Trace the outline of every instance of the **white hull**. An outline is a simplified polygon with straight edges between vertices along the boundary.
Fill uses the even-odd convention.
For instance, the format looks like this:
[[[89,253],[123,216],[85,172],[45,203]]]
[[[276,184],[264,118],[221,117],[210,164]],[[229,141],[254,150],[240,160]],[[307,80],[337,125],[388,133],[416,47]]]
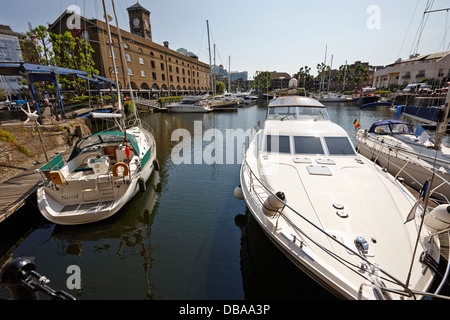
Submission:
[[[121,209],[137,194],[148,179],[155,168],[156,152],[156,146],[153,136],[144,129],[135,127],[127,130],[128,140],[132,134],[136,136],[137,147],[140,151],[140,155],[136,154],[130,154],[129,174],[115,176],[112,171],[112,163],[101,172],[97,172],[98,168],[87,171],[77,171],[82,162],[78,159],[95,156],[93,158],[102,160],[108,157],[104,153],[105,148],[100,145],[94,152],[85,151],[69,161],[59,171],[64,178],[64,183],[56,183],[48,181],[38,189],[37,194],[38,207],[44,217],[55,224],[66,225],[73,225],[90,223],[106,219],[114,215]],[[120,153],[124,150],[116,149],[117,162],[125,163],[125,153]],[[99,153],[103,153],[101,157],[95,158]],[[147,155],[144,160],[143,154]]]
[[[191,105],[193,106],[187,105],[171,105],[166,107],[169,112],[178,113],[204,113],[213,111],[209,108],[201,105]]]
[[[407,216],[416,199],[397,181],[365,158],[356,154],[335,156],[329,155],[278,153],[264,151],[265,137],[273,129],[279,130],[279,136],[317,136],[348,135],[329,121],[290,121],[282,120],[277,123],[266,120],[263,130],[258,133],[250,144],[240,171],[240,180],[242,193],[250,212],[264,231],[280,250],[303,271],[336,295],[346,299],[400,299],[401,296],[384,290],[383,285],[390,289],[401,290],[406,280],[413,255],[420,218],[405,224]],[[410,290],[427,291],[434,278],[434,272],[422,265],[419,254],[415,255],[409,286]],[[267,214],[267,201],[274,202],[268,198],[280,191],[285,194],[286,200],[277,213]],[[429,250],[435,260],[439,261],[439,240],[433,237],[431,242],[421,241],[417,251]],[[363,254],[355,242],[360,237],[367,239],[368,251]],[[420,236],[427,238],[431,233],[424,228]],[[287,118],[274,111],[275,117]],[[390,278],[394,283],[386,282],[383,278]],[[290,146],[296,146],[293,139]],[[325,150],[330,150],[331,143]]]
[[[379,136],[375,134],[366,134],[360,129],[355,136],[357,143],[358,152],[370,160],[375,161],[382,167],[386,168],[393,176],[398,176],[402,178],[406,184],[416,190],[420,190],[427,179],[431,178],[433,171],[435,172],[432,189],[436,189],[431,196],[441,201],[447,202],[450,197],[450,158],[441,151],[436,151],[425,146],[417,143],[406,144],[403,140],[397,139],[401,136]],[[444,145],[444,150],[449,150]],[[435,155],[437,155],[435,164]]]

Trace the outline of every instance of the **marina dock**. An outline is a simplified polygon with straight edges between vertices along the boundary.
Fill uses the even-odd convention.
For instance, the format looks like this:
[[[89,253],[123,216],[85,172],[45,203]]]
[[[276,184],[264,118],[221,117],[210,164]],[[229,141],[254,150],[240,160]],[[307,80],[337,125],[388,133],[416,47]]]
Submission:
[[[0,194],[2,195],[0,198],[0,223],[13,214],[24,205],[28,197],[34,193],[37,189],[41,180],[41,175],[35,168],[27,170],[23,173],[12,178],[0,184]]]

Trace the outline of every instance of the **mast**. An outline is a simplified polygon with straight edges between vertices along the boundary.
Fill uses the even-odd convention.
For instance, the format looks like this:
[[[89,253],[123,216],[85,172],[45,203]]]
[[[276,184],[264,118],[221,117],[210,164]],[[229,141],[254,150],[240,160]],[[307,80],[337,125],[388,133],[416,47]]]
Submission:
[[[122,111],[121,95],[119,83],[117,74],[116,70],[117,70],[115,61],[114,57],[114,53],[112,40],[108,16],[106,9],[105,0],[102,0],[103,7],[106,24],[107,26],[108,38],[110,46],[110,50],[112,59],[114,78],[115,77],[117,91],[117,95],[119,110]]]
[[[208,20],[206,20],[207,24],[208,42],[209,56],[210,74],[210,78],[211,92],[213,92],[213,81],[211,65],[211,52],[210,41],[209,24]]]
[[[132,87],[127,65],[125,57],[124,49],[123,47],[121,34],[117,17],[115,9],[114,0],[111,0],[113,11],[115,17],[118,36],[119,44],[119,49],[121,60],[122,68],[124,72],[122,73],[126,74],[128,84],[132,101],[134,114],[135,114],[135,118],[137,119],[137,114],[135,100]]]
[[[344,70],[343,85],[343,93],[345,90],[345,81],[346,77],[347,63],[347,59],[346,61]]]
[[[228,84],[228,88],[230,94],[231,92],[231,58],[229,55],[229,69]]]
[[[327,94],[329,93],[330,83],[331,77],[331,73],[333,60],[333,56],[332,54],[330,66],[330,71],[328,79],[327,90]]]
[[[320,86],[319,95],[323,94],[322,93],[324,81],[324,71],[326,70],[322,70],[322,77]],[[327,47],[326,45],[325,55],[324,62],[324,67],[326,64],[327,48]]]

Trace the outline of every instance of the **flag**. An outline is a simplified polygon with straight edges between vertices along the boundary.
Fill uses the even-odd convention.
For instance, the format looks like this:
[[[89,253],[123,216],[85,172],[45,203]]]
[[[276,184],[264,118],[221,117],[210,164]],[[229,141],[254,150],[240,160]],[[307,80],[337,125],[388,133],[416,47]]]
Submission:
[[[415,218],[417,207],[418,209],[419,204],[424,204],[425,198],[427,194],[429,186],[429,180],[427,180],[424,184],[420,192],[417,200],[411,209],[404,223],[405,224]]]
[[[428,134],[421,125],[420,122],[417,126],[415,133],[416,138],[419,138],[419,143],[422,144],[423,144],[428,141],[430,137]]]
[[[402,111],[403,107],[402,105],[398,105],[396,111],[396,117],[399,118],[400,118]]]
[[[424,131],[424,130],[420,123],[417,126],[415,133],[416,138],[417,137],[421,136],[421,135]]]
[[[360,126],[359,122],[357,120],[356,118],[353,124],[355,128],[359,128]]]

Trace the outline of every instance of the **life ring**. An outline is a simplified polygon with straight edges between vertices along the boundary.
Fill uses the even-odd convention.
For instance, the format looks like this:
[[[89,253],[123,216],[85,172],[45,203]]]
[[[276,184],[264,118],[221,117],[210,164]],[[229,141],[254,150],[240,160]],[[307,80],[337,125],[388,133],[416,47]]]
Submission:
[[[119,176],[118,172],[118,168],[121,167],[123,168],[122,176],[126,176],[128,173],[129,169],[127,165],[128,164],[126,164],[122,162],[118,162],[113,166],[112,170],[113,176],[117,177],[118,176]]]

